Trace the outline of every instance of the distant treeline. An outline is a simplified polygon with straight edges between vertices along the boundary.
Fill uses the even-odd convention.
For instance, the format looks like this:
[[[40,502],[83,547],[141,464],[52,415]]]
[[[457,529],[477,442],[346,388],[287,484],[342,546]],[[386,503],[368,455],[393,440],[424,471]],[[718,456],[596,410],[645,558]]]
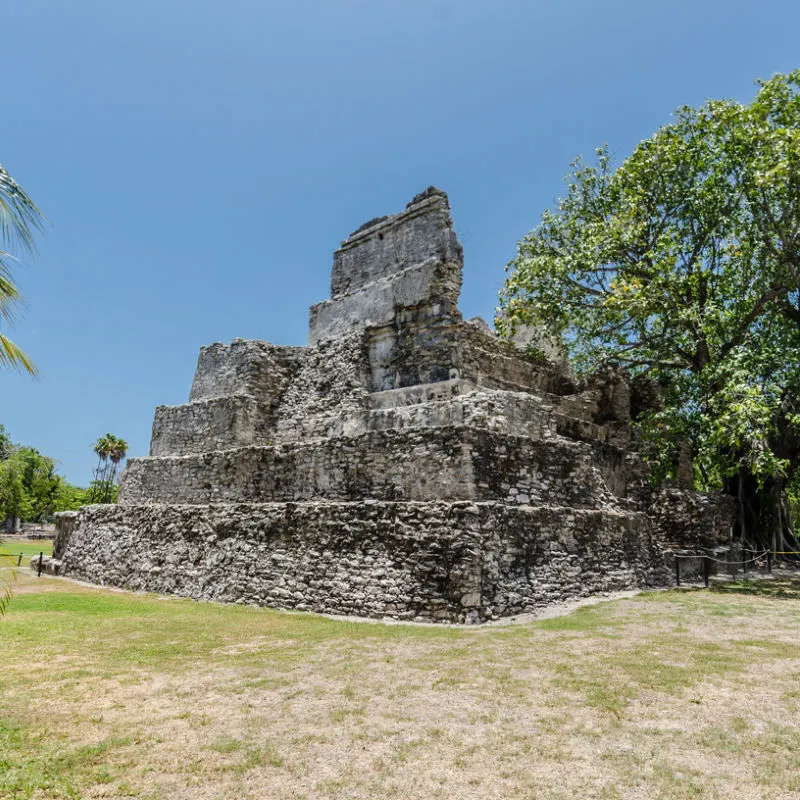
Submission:
[[[55,460],[42,454],[33,447],[13,442],[3,425],[0,425],[0,531],[12,525],[15,519],[27,522],[41,522],[59,511],[74,510],[88,503],[92,492],[92,487],[85,488],[72,485],[61,475],[56,472]]]

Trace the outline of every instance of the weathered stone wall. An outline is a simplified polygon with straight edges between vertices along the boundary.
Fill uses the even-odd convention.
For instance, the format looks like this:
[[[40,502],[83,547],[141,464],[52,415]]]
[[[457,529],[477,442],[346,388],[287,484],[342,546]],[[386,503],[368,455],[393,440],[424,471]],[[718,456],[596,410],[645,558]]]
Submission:
[[[661,536],[666,550],[698,552],[701,548],[712,548],[729,542],[730,530],[735,521],[736,505],[734,498],[717,493],[704,493],[678,488],[665,488],[653,493],[648,513]]]
[[[490,389],[565,394],[576,390],[573,382],[554,365],[526,355],[512,345],[461,320],[460,316],[442,312],[435,315],[426,307],[399,310],[389,325],[369,327],[368,332],[372,391],[383,391],[458,378],[463,378]]]
[[[454,232],[446,193],[429,189],[412,199],[403,212],[368,223],[346,239],[335,253],[331,279],[331,298],[355,291],[379,279],[391,277],[408,268],[430,260],[463,263],[463,252]]]
[[[304,355],[304,348],[273,345],[262,341],[234,339],[230,345],[217,343],[201,348],[190,394],[190,401],[205,400],[237,394],[245,394],[257,397],[273,397],[279,395]]]
[[[276,441],[287,442],[333,435],[343,418],[357,416],[368,407],[369,367],[365,331],[359,330],[337,338],[323,341],[308,349],[301,365],[283,394],[276,412]]]
[[[341,295],[330,300],[323,301],[311,307],[309,344],[314,344],[325,339],[329,339],[369,325],[385,324],[393,318],[396,309],[408,306],[418,307],[424,305],[432,309],[443,305],[454,308],[460,289],[461,265],[457,263],[429,260],[418,265],[405,269],[389,278],[373,281],[354,293]]]
[[[320,498],[350,500],[365,498],[436,499],[442,497],[469,498],[473,489],[470,459],[466,457],[463,446],[464,430],[453,428],[448,430],[426,431],[384,431],[312,442],[287,443],[269,447],[251,447],[176,458],[134,459],[128,462],[119,502],[126,504],[145,502],[180,503],[296,501]]]
[[[267,444],[275,438],[276,412],[283,394],[305,358],[305,348],[275,346],[264,342],[236,339],[229,346],[217,343],[201,349],[190,395],[190,402],[179,406],[160,406],[156,408],[151,439],[150,456],[183,455],[257,444]]]
[[[627,493],[627,462],[622,452],[609,445],[593,445],[556,438],[545,441],[466,426],[375,430],[357,436],[227,450],[181,457],[134,459],[129,461],[119,502],[127,505],[145,502],[180,503],[299,501],[321,498],[333,500],[380,499],[384,500],[501,499],[520,504],[562,504],[581,508],[612,506]],[[606,473],[614,478],[612,489]]]
[[[67,546],[78,521],[78,512],[74,511],[63,511],[55,514],[55,537],[53,541],[52,554],[53,558],[58,559],[62,558],[63,554],[66,550]]]
[[[438,190],[428,190],[412,200],[401,214],[372,220],[350,236],[334,254],[330,299],[312,306],[310,314],[309,344],[347,334],[351,330],[388,323],[400,307],[427,307],[432,315],[455,311],[461,288],[463,253],[453,229],[446,195]]]
[[[72,577],[129,589],[172,593],[199,599],[247,603],[313,611],[423,620],[473,622],[532,610],[551,601],[667,581],[659,550],[642,518],[605,511],[511,507],[502,504],[369,502],[191,506],[95,506],[82,509],[81,522],[64,557],[63,568]]]
[[[371,410],[365,413],[363,419],[363,430],[377,430],[459,426],[491,431],[502,434],[524,436],[536,439],[550,438],[556,436],[556,416],[551,405],[540,396],[523,393],[505,392],[482,389],[470,381],[454,380],[370,394]]]
[[[150,456],[156,457],[199,453],[261,443],[266,444],[264,435],[269,426],[269,408],[254,398],[246,395],[232,395],[175,406],[160,406],[156,408],[151,437]]]

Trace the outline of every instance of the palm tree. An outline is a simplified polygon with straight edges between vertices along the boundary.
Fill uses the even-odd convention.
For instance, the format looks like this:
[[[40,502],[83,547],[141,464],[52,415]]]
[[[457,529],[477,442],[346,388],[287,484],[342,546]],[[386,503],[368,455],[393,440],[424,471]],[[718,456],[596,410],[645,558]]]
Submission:
[[[95,478],[92,482],[89,500],[91,503],[100,502],[105,502],[105,492],[106,474],[108,470],[108,465],[107,463],[112,446],[114,438],[112,434],[108,433],[105,436],[101,437],[94,443],[93,448],[94,452],[98,455],[98,462],[95,472]]]
[[[10,264],[16,260],[10,251],[15,248],[23,252],[32,253],[35,249],[34,232],[42,230],[44,219],[39,209],[0,164],[0,323],[11,325],[21,301],[19,292],[12,278]],[[31,374],[36,374],[36,368],[28,356],[0,331],[0,367],[22,368]],[[5,613],[11,598],[11,583],[3,576],[0,580],[0,617]]]
[[[21,303],[21,297],[11,275],[11,262],[17,261],[10,251],[15,248],[24,253],[31,253],[35,251],[34,233],[42,229],[44,217],[30,198],[9,174],[4,167],[0,164],[0,323],[12,324]],[[32,374],[36,374],[36,369],[29,357],[15,344],[0,332],[0,367],[22,368]]]
[[[126,455],[128,446],[127,442],[123,439],[109,434],[111,440],[108,456],[112,465],[111,475],[108,481],[106,496],[106,502],[110,502],[112,497],[112,488],[116,479],[117,468],[119,463]]]
[[[106,435],[98,439],[93,446],[94,451],[98,456],[98,464],[95,471],[95,478],[93,482],[90,502],[111,503],[114,481],[116,480],[117,466],[127,453],[128,444],[124,439],[117,437],[110,433],[106,433]]]

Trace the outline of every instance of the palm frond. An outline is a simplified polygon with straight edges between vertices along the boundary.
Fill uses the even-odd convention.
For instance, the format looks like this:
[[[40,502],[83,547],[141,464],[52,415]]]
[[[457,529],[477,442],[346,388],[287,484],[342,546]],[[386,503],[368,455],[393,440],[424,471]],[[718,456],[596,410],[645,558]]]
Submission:
[[[40,210],[0,163],[0,244],[5,249],[0,249],[0,321],[10,324],[14,321],[17,310],[22,303],[18,290],[12,278],[11,261],[18,261],[8,250],[16,249],[26,253],[36,252],[34,234],[43,229],[45,219]],[[0,367],[10,367],[16,369],[24,369],[32,375],[36,375],[36,369],[29,357],[16,345],[0,333]]]
[[[0,333],[0,367],[9,367],[15,369],[23,369],[34,376],[38,373],[35,366],[28,356],[16,345],[4,335]]]
[[[8,323],[12,323],[16,315],[16,309],[22,302],[21,297],[17,288],[7,271],[3,269],[2,260],[4,253],[0,250],[0,320],[4,320]]]
[[[25,252],[34,252],[36,248],[34,234],[42,230],[45,219],[41,212],[31,199],[21,188],[2,165],[0,165],[0,240]]]
[[[16,580],[16,572],[10,568],[0,571],[0,616],[5,615],[11,602],[13,594],[12,589],[12,580]],[[5,577],[10,574],[11,580]]]

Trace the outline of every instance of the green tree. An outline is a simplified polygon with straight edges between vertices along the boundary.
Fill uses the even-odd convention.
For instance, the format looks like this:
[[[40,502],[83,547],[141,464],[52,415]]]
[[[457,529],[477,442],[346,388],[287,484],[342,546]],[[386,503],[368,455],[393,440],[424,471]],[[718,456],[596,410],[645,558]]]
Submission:
[[[75,510],[88,502],[87,490],[70,484],[57,472],[54,459],[44,455],[34,448],[14,443],[0,424],[0,523],[17,516],[24,521],[40,521],[56,512],[64,510]]]
[[[54,512],[72,510],[77,511],[82,506],[90,503],[90,490],[73,485],[62,479],[60,483],[58,496],[54,508]]]
[[[15,446],[8,458],[0,462],[0,515],[3,519],[12,520],[17,517],[25,521],[39,521],[58,510],[59,499],[62,493],[63,478],[56,473],[54,460],[41,454],[34,448]]]
[[[116,502],[117,472],[120,463],[125,457],[127,453],[128,445],[124,439],[117,437],[113,437],[113,441],[109,453],[109,457],[112,467],[108,491],[108,498],[107,502]]]
[[[0,461],[5,460],[10,455],[13,445],[11,439],[4,426],[0,423]]]
[[[30,510],[29,498],[25,490],[24,479],[24,462],[14,454],[0,463],[0,519],[4,520],[7,526],[17,518],[26,519]]]
[[[669,476],[677,441],[689,441],[694,454],[696,482],[700,488],[720,487],[740,500],[739,535],[758,544],[783,547],[782,539],[793,535],[786,489],[795,480],[800,462],[800,110],[800,70],[762,82],[751,104],[722,100],[677,110],[674,121],[640,144],[618,168],[613,169],[606,147],[598,150],[595,165],[574,161],[567,194],[553,211],[545,211],[540,225],[521,241],[502,294],[498,326],[506,334],[520,324],[538,324],[560,335],[579,372],[586,373],[607,364],[660,381],[665,391],[665,410],[639,420],[644,445],[658,477]]]
[[[11,264],[16,260],[12,253],[13,249],[23,253],[33,252],[35,248],[34,234],[42,229],[43,219],[41,213],[34,203],[8,173],[4,167],[0,164],[0,324],[8,325],[13,323],[21,303],[21,297],[12,277]],[[24,369],[34,375],[36,370],[32,362],[24,352],[0,331],[0,366]]]
[[[55,462],[52,458],[43,455],[33,448],[27,447],[20,447],[14,457],[22,463],[22,480],[27,499],[27,511],[25,519],[31,521],[39,521],[58,510],[58,501],[61,494],[63,478],[56,473]]]
[[[94,477],[90,485],[90,492],[89,499],[91,503],[103,503],[105,479],[108,466],[108,456],[111,445],[112,435],[108,433],[104,436],[97,439],[93,446],[93,451],[98,457],[98,462],[94,472]]]

